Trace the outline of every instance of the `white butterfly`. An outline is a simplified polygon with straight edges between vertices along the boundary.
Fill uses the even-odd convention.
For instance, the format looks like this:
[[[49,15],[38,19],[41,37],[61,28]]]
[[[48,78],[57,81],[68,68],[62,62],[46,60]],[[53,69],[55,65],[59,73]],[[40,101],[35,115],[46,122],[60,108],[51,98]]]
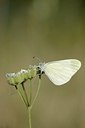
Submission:
[[[39,66],[38,67],[41,74],[45,73],[52,82],[56,85],[62,85],[68,82],[75,73],[79,70],[81,66],[81,62],[79,60],[75,59],[68,59],[66,60],[54,61],[46,63],[39,63]]]

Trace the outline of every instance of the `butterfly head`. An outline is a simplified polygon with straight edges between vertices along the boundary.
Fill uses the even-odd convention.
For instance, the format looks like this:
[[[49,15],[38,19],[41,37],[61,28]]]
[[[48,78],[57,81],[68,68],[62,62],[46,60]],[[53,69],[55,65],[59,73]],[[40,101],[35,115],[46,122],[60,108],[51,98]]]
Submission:
[[[46,72],[44,72],[44,67],[45,63],[39,63],[39,65],[37,67],[37,74],[41,75]]]

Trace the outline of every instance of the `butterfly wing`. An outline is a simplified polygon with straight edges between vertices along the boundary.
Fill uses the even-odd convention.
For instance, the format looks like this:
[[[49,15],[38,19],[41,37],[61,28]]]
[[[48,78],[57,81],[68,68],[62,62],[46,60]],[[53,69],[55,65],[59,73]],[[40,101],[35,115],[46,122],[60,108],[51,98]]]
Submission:
[[[69,81],[74,74],[79,70],[81,66],[81,62],[79,60],[73,59],[66,59],[68,60],[63,60],[57,61],[49,62],[44,65],[44,71],[45,73],[52,82],[56,85],[60,85],[64,84]]]

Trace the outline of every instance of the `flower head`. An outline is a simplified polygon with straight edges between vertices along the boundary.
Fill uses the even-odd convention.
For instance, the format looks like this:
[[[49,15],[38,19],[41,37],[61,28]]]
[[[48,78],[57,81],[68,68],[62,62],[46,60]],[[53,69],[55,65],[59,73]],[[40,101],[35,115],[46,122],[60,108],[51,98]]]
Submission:
[[[6,76],[9,83],[9,84],[14,85],[14,86],[22,83],[29,79],[31,79],[35,77],[37,73],[36,67],[34,66],[30,67],[28,70],[22,69],[20,69],[22,70],[16,73],[7,73]]]

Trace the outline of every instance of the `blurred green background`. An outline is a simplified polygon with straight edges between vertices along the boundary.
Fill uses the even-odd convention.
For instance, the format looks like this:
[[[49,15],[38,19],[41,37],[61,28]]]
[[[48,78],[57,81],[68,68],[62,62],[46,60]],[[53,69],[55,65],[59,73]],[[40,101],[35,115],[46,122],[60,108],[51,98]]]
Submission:
[[[23,68],[27,69],[30,64],[37,64],[37,60],[33,60],[33,55],[38,57],[43,61],[47,62],[55,60],[74,58],[81,60],[82,64],[82,67],[76,75],[64,86],[58,87],[51,83],[44,74],[42,78],[42,83],[38,97],[36,101],[32,110],[32,128],[85,128],[85,82],[84,78],[85,74],[85,0],[0,0],[0,128],[28,128],[27,123],[28,121],[27,116],[26,109],[17,93],[16,92],[15,88],[11,87],[7,82],[5,75],[8,72],[14,72],[18,71]],[[34,82],[33,88],[34,94],[37,87],[37,78]]]

